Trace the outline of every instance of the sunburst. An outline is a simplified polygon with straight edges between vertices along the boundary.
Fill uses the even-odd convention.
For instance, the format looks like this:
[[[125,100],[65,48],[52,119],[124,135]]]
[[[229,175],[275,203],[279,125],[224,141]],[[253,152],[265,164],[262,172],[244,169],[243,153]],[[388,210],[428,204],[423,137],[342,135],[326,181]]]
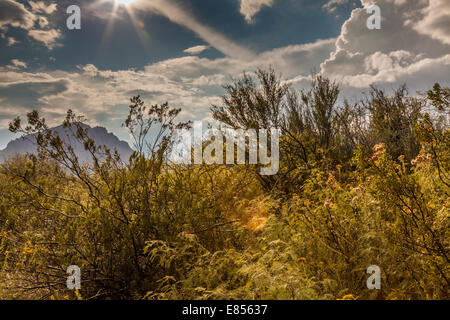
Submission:
[[[137,1],[138,0],[114,0],[117,4],[127,6],[131,5]]]
[[[112,35],[114,27],[114,20],[117,18],[120,11],[119,8],[122,7],[126,10],[132,23],[135,28],[138,35],[144,47],[148,50],[148,43],[149,35],[145,30],[145,26],[143,22],[138,19],[135,14],[132,6],[142,0],[98,0],[92,4],[93,8],[98,7],[108,4],[113,6],[112,7],[106,27],[101,44],[100,49],[102,51],[105,49]]]

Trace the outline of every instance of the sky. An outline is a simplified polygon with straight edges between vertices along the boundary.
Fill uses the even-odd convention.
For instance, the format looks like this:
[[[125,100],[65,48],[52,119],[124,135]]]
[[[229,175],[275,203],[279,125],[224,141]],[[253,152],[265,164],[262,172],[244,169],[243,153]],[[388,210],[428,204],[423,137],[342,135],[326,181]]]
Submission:
[[[169,102],[171,106],[181,108],[180,120],[211,120],[210,107],[220,103],[220,97],[224,92],[223,86],[244,72],[272,66],[292,87],[300,89],[310,87],[312,73],[320,73],[340,83],[343,96],[357,100],[372,85],[392,90],[406,82],[412,93],[427,91],[436,81],[445,86],[450,86],[450,1],[446,0],[136,0],[62,0],[56,1],[0,0],[0,150],[14,137],[7,130],[10,120],[36,109],[53,125],[59,125],[69,108],[87,117],[89,125],[102,125],[125,141],[130,139],[121,125],[126,116],[130,97],[139,93],[148,104]],[[69,30],[66,23],[69,15],[66,8],[75,4],[81,9],[81,30]],[[366,24],[371,15],[366,9],[375,4],[381,9],[381,29],[369,29]]]

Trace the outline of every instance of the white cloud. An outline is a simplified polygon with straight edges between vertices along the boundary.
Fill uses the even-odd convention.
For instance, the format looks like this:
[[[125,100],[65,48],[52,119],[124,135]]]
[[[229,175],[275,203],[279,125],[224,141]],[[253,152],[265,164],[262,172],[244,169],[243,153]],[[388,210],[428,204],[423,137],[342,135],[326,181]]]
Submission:
[[[211,46],[200,45],[199,46],[195,46],[184,50],[184,53],[195,55],[199,54],[209,49],[210,47]]]
[[[26,30],[29,36],[33,39],[42,43],[51,50],[57,45],[57,40],[61,38],[62,35],[60,31],[55,29],[45,29],[49,27],[49,22],[48,18],[37,13],[41,12],[47,14],[51,14],[55,12],[57,7],[56,3],[54,3],[47,5],[42,1],[28,1],[31,7],[33,12],[29,11],[23,4],[13,0],[0,0],[0,30],[5,33],[7,32],[9,26]],[[9,36],[8,41],[8,47],[13,45],[18,42],[13,38]]]
[[[342,85],[355,88],[368,88],[371,84],[387,87],[394,87],[403,83],[407,83],[412,90],[427,89],[424,85],[427,81],[430,88],[433,82],[445,82],[449,80],[446,75],[450,70],[450,55],[446,55],[442,57],[433,59],[428,58],[422,59],[414,59],[417,61],[402,66],[399,61],[393,57],[392,52],[389,56],[381,53],[377,53],[365,59],[368,66],[367,72],[351,75],[341,75],[335,77]]]
[[[240,12],[245,18],[248,23],[252,23],[255,15],[260,12],[261,9],[265,6],[269,7],[273,6],[274,2],[274,0],[240,0]]]
[[[12,37],[8,37],[7,39],[8,43],[7,45],[10,47],[15,45],[15,44],[19,43],[19,41]]]
[[[446,0],[429,0],[429,5],[422,10],[423,17],[420,21],[415,21],[412,19],[407,21],[407,24],[411,24],[416,31],[422,34],[429,35],[431,38],[439,40],[446,44],[450,44],[450,1]]]
[[[52,3],[48,5],[45,4],[44,1],[28,1],[28,2],[31,7],[33,12],[40,12],[48,14],[51,14],[57,10],[57,5],[56,3]]]
[[[65,110],[71,108],[86,115],[94,125],[101,124],[102,119],[107,118],[105,125],[114,119],[118,121],[124,118],[129,98],[133,95],[140,94],[149,104],[168,102],[173,106],[182,108],[182,120],[209,119],[211,105],[220,103],[220,96],[223,92],[223,85],[230,81],[244,70],[252,71],[259,67],[268,68],[271,64],[288,77],[300,74],[309,75],[311,66],[318,66],[328,56],[334,46],[334,39],[318,41],[312,44],[290,46],[262,53],[250,61],[227,57],[215,59],[201,58],[197,56],[188,56],[159,62],[148,65],[142,70],[102,70],[91,64],[81,66],[75,71],[30,72],[7,69],[0,71],[0,88],[8,88],[8,98],[1,105],[12,109],[16,106],[22,108],[39,108],[53,125],[62,120]],[[23,92],[24,88],[28,88],[29,94],[16,97],[13,92]],[[118,104],[122,106],[123,113],[117,111]]]
[[[341,33],[336,42],[336,47],[329,58],[325,60],[321,66],[321,73],[338,81],[349,88],[366,88],[373,83],[383,86],[394,87],[404,82],[411,86],[412,90],[422,90],[428,88],[436,81],[440,81],[445,85],[449,85],[448,81],[450,72],[450,46],[443,41],[443,33],[438,37],[436,32],[417,32],[417,28],[424,19],[426,13],[435,12],[436,17],[440,15],[430,8],[437,4],[427,0],[378,0],[377,5],[381,8],[382,20],[382,30],[369,30],[366,26],[366,22],[369,15],[365,8],[374,2],[367,0],[362,0],[363,8],[354,9],[349,19],[344,23]],[[443,31],[442,25],[438,24],[439,30]]]
[[[349,0],[330,0],[322,6],[322,8],[330,13],[332,13],[336,10],[338,6],[343,4],[348,3]]]
[[[25,69],[29,66],[25,62],[18,59],[12,59],[9,64],[2,67],[1,65],[0,68],[0,72],[2,72],[7,73],[12,71],[15,72],[19,71],[21,69]],[[0,85],[1,87],[2,83],[0,80]]]
[[[56,46],[58,46],[57,41],[62,35],[60,31],[56,29],[44,30],[39,30],[35,29],[30,31],[29,30],[28,35],[34,39],[43,43],[47,48],[51,50]]]
[[[377,0],[383,17],[381,30],[370,30],[365,26],[368,15],[365,8],[372,1],[362,0],[363,8],[354,9],[344,25],[338,38],[321,40],[308,44],[293,45],[251,55],[252,59],[248,59],[247,50],[195,21],[193,17],[183,11],[172,1],[154,0],[152,9],[197,33],[203,39],[226,54],[223,58],[211,59],[194,56],[207,48],[200,46],[185,49],[186,56],[162,61],[148,65],[142,70],[102,70],[91,64],[81,66],[76,71],[39,71],[19,70],[19,65],[11,65],[17,69],[0,68],[0,88],[9,88],[8,100],[4,93],[0,115],[6,110],[18,110],[37,107],[46,112],[53,121],[60,120],[66,109],[70,107],[88,116],[92,124],[108,125],[123,118],[124,114],[117,110],[119,105],[125,111],[130,96],[140,93],[148,103],[161,103],[168,101],[173,107],[181,107],[183,120],[197,120],[210,118],[209,107],[220,102],[219,96],[224,93],[222,86],[245,70],[252,71],[259,67],[265,68],[272,66],[286,78],[287,82],[299,87],[310,86],[310,74],[314,69],[341,83],[345,95],[358,95],[371,84],[392,88],[405,82],[413,91],[429,89],[436,81],[449,87],[450,61],[450,46],[445,40],[442,33],[415,30],[418,24],[428,19],[433,3],[427,0]],[[27,88],[30,97],[13,98],[11,89],[21,92]],[[234,52],[235,45],[243,52]],[[444,30],[439,23],[437,30]]]
[[[28,1],[31,7],[33,12],[29,11],[23,4],[13,0],[0,0],[0,30],[5,33],[7,32],[9,26],[26,30],[31,38],[42,43],[51,50],[57,45],[57,40],[61,38],[62,35],[60,31],[56,29],[46,29],[50,25],[48,18],[37,13],[51,14],[55,12],[58,4],[54,3],[47,5],[42,1]],[[8,47],[13,45],[18,42],[13,38],[9,36],[8,41]]]
[[[13,66],[20,68],[27,68],[27,64],[24,62],[18,59],[12,59],[11,62]]]
[[[44,28],[49,25],[48,19],[46,17],[42,16],[41,15],[38,19],[38,23],[40,28]]]

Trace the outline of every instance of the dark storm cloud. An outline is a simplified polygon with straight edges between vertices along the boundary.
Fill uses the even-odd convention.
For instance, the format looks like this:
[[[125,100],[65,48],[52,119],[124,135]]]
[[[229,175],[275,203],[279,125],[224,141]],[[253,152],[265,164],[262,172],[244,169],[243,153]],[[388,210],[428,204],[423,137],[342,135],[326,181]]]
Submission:
[[[23,4],[10,0],[2,0],[0,3],[0,27],[10,24],[14,27],[20,27],[26,29],[30,29],[34,24],[35,16],[25,8]]]
[[[0,100],[7,101],[8,104],[31,107],[38,103],[40,98],[57,94],[62,93],[68,90],[69,84],[68,80],[58,80],[60,81],[48,82],[26,82],[0,86]]]

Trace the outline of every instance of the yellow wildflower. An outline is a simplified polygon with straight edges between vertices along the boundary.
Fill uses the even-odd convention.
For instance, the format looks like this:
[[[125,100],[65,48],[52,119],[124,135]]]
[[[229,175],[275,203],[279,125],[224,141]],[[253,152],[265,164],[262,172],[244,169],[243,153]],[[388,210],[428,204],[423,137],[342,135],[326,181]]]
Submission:
[[[25,254],[30,254],[34,251],[32,249],[28,247],[24,247],[23,252],[23,254],[27,255]]]

